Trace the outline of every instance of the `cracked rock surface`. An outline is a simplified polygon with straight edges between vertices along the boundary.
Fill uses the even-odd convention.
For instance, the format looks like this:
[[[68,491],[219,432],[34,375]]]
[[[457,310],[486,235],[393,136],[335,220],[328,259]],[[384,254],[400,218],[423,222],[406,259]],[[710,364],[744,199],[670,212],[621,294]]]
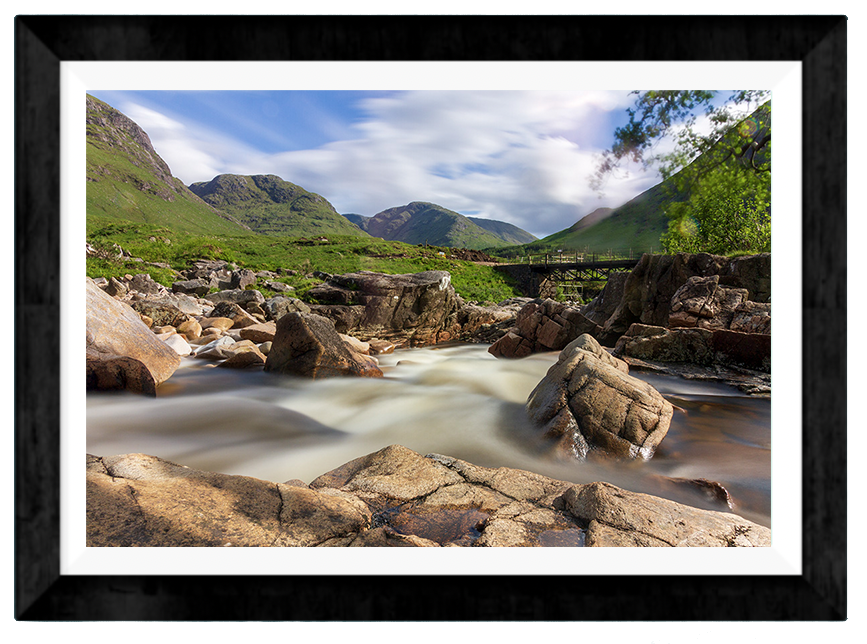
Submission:
[[[644,494],[631,493],[606,483],[574,484],[511,468],[486,468],[443,455],[422,455],[402,446],[393,445],[346,464],[317,478],[309,486],[298,480],[275,483],[248,477],[195,470],[151,456],[136,454],[107,457],[87,456],[87,546],[409,547],[603,546],[694,546],[745,547],[770,545],[770,530],[729,513],[701,510]]]

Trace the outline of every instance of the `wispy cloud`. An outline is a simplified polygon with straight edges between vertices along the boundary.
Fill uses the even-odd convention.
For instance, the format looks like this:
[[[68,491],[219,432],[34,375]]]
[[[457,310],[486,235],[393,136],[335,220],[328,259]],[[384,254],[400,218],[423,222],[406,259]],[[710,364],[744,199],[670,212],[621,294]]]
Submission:
[[[450,209],[508,222],[541,236],[566,228],[599,206],[618,206],[658,181],[656,173],[632,173],[626,181],[608,181],[603,199],[589,186],[588,177],[594,172],[596,155],[613,136],[613,118],[632,102],[627,92],[528,92],[416,91],[362,100],[363,118],[350,126],[351,136],[314,149],[265,154],[223,132],[215,132],[184,124],[135,103],[120,108],[148,132],[158,152],[185,183],[209,179],[220,173],[274,174],[324,196],[341,212],[372,215],[384,209],[416,200],[434,202]]]

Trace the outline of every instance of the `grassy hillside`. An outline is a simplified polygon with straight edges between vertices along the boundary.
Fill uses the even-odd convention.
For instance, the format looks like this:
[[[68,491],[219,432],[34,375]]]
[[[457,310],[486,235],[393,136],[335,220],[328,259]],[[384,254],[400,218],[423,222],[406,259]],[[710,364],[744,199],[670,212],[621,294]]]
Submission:
[[[677,191],[671,181],[666,181],[651,188],[613,211],[609,215],[590,225],[581,226],[581,221],[569,228],[544,238],[539,242],[548,248],[571,249],[587,249],[591,252],[605,253],[609,250],[627,250],[632,249],[637,252],[646,252],[653,248],[658,252],[661,248],[660,237],[667,229],[668,219],[665,213],[667,204],[685,199],[686,195]]]
[[[307,291],[322,280],[305,277],[314,271],[336,274],[365,270],[394,274],[439,270],[450,271],[455,290],[467,300],[496,302],[520,295],[507,275],[492,268],[439,255],[446,248],[413,246],[398,242],[352,236],[329,236],[327,243],[315,238],[276,237],[252,233],[236,235],[197,235],[173,232],[167,228],[145,224],[104,219],[94,219],[88,222],[88,241],[99,248],[110,249],[114,243],[144,262],[136,262],[129,260],[87,258],[87,272],[90,277],[108,277],[147,272],[157,281],[167,286],[178,279],[171,271],[187,268],[197,258],[221,259],[255,271],[285,269],[295,270],[298,274],[277,279],[296,288],[294,295],[303,299]],[[168,264],[171,269],[149,265],[154,262]],[[274,295],[266,289],[261,289],[267,295]]]
[[[192,233],[241,233],[246,227],[224,214],[220,213],[190,192],[182,182],[172,176],[169,167],[153,148],[147,134],[129,118],[105,103],[87,95],[86,198],[86,211],[88,218],[99,217],[154,224]]]
[[[367,235],[338,213],[326,199],[273,175],[260,175],[250,176],[225,174],[216,177],[208,182],[198,182],[191,185],[190,190],[210,205],[233,216],[256,232],[273,235],[305,236],[312,235],[346,235],[363,237]]]

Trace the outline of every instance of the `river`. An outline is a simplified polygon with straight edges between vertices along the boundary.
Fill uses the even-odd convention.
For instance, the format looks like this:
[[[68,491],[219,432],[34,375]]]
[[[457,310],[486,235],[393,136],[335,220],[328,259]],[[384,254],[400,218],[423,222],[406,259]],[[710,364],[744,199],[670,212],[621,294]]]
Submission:
[[[247,372],[218,368],[205,360],[185,358],[172,378],[159,387],[156,400],[127,393],[89,392],[87,396],[87,452],[99,456],[141,452],[199,469],[251,476],[272,481],[300,479],[306,482],[348,461],[397,443],[423,454],[439,453],[488,467],[513,467],[576,483],[605,481],[633,491],[654,494],[699,507],[726,509],[688,486],[673,485],[662,477],[701,478],[721,483],[731,493],[736,514],[770,527],[771,420],[770,400],[750,398],[730,386],[632,371],[632,375],[648,382],[677,407],[669,432],[651,460],[638,462],[568,462],[550,453],[528,424],[523,409],[526,398],[556,360],[557,353],[538,354],[519,360],[499,360],[487,353],[487,345],[461,344],[404,350],[379,357],[384,379],[342,378],[314,381],[256,371]]]

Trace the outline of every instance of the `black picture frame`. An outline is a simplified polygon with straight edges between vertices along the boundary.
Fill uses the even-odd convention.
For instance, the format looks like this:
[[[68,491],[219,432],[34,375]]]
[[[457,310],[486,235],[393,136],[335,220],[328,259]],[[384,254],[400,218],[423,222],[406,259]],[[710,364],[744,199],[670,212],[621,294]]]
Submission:
[[[377,620],[543,620],[547,621],[838,620],[846,619],[846,17],[833,16],[66,16],[17,16],[15,24],[15,618],[21,620]],[[600,576],[575,578],[554,576],[428,577],[423,580],[402,576],[283,576],[60,576],[60,280],[60,62],[85,60],[656,60],[792,60],[803,64],[803,574],[799,576]]]

